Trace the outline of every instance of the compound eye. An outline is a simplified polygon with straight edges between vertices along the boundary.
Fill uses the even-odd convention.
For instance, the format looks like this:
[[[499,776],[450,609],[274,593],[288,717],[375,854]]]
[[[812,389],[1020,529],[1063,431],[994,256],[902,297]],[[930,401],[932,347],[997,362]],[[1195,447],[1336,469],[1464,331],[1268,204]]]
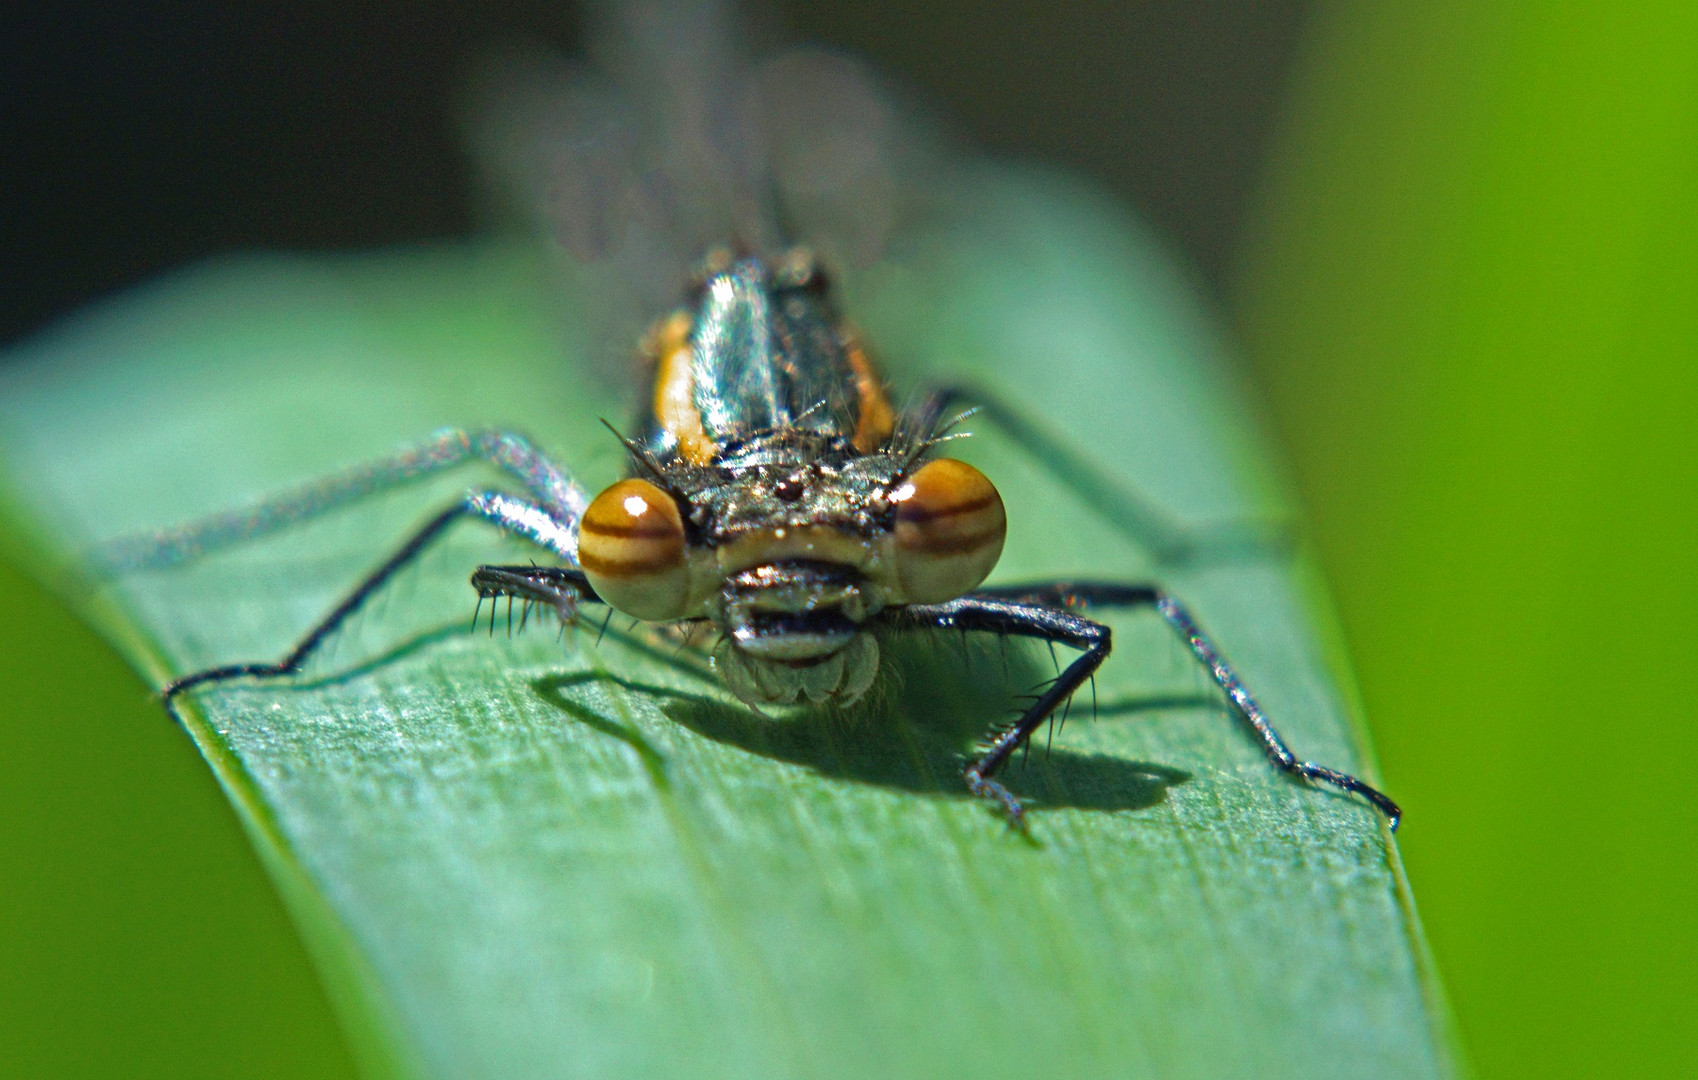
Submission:
[[[669,621],[684,617],[689,585],[684,525],[675,500],[651,482],[628,478],[605,489],[588,507],[579,523],[578,560],[592,587],[607,604],[624,614],[650,621]]]
[[[979,470],[955,459],[934,459],[923,466],[889,496],[897,506],[895,536],[898,576],[909,603],[940,603],[962,595],[981,583],[998,561],[1005,540],[1006,520],[1003,504],[994,486]]]

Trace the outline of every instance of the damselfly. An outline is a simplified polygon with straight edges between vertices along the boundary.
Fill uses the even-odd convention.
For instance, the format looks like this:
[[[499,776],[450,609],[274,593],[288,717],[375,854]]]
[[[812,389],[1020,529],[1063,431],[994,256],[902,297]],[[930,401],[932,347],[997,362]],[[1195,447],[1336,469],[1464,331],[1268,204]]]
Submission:
[[[1301,760],[1290,750],[1243,683],[1180,602],[1155,585],[1087,580],[982,588],[1003,549],[1006,510],[994,484],[974,467],[940,453],[971,406],[992,422],[1012,421],[1012,413],[961,386],[932,387],[897,409],[853,327],[841,316],[827,275],[807,248],[762,242],[779,232],[775,218],[732,212],[730,229],[739,246],[713,249],[694,272],[688,303],[652,324],[642,342],[650,381],[641,427],[620,437],[629,456],[628,476],[591,498],[567,471],[520,434],[503,430],[447,430],[380,460],[257,505],[116,545],[107,561],[125,567],[164,565],[318,515],[344,503],[466,462],[484,461],[507,473],[515,490],[473,490],[433,516],[277,660],[223,665],[180,677],[162,690],[168,704],[199,687],[241,679],[279,679],[295,673],[351,617],[460,519],[482,520],[539,548],[549,565],[481,565],[471,576],[478,598],[541,606],[570,622],[584,605],[602,605],[642,621],[711,630],[712,663],[730,692],[754,709],[783,705],[843,706],[862,698],[879,672],[881,635],[944,630],[1032,639],[1081,651],[1011,724],[994,726],[963,768],[965,787],[1022,823],[1023,807],[997,778],[1012,756],[1090,680],[1110,652],[1111,630],[1084,613],[1098,607],[1152,607],[1181,638],[1255,734],[1270,761],[1286,773],[1363,796],[1397,825],[1398,805],[1355,776]],[[619,194],[627,209],[667,188],[648,184]],[[576,157],[570,163],[577,179],[606,180]],[[608,184],[580,183],[605,198]],[[657,63],[650,70],[677,71],[685,65]]]

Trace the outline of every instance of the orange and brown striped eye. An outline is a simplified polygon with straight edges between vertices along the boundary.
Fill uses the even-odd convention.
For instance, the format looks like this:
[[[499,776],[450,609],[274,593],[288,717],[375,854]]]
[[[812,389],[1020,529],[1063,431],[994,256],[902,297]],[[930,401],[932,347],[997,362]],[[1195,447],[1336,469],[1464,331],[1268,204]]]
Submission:
[[[651,482],[628,478],[605,489],[588,507],[579,523],[578,559],[590,584],[607,604],[624,614],[651,621],[666,621],[684,617],[689,585],[684,524],[675,500]]]
[[[998,561],[1005,540],[1006,518],[1002,500],[991,482],[975,468],[955,459],[934,459],[923,466],[889,496],[897,506],[895,536],[898,576],[909,603],[940,603],[966,593],[981,583]]]

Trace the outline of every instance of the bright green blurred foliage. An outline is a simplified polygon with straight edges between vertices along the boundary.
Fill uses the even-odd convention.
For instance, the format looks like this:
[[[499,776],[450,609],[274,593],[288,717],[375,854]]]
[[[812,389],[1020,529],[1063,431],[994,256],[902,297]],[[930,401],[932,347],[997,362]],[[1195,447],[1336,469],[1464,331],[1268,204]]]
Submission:
[[[0,686],[0,753],[6,781],[0,787],[0,973],[0,1077],[334,1078],[353,1075],[348,1052],[281,906],[200,756],[114,652],[68,612],[63,602],[10,566],[0,563]]]
[[[1483,1077],[1698,1076],[1694,986],[1698,971],[1698,808],[1690,679],[1698,646],[1698,12],[1695,4],[1426,2],[1331,4],[1317,23],[1241,280],[1241,321],[1299,478],[1356,658],[1388,785],[1410,810],[1402,848],[1467,1045]]]

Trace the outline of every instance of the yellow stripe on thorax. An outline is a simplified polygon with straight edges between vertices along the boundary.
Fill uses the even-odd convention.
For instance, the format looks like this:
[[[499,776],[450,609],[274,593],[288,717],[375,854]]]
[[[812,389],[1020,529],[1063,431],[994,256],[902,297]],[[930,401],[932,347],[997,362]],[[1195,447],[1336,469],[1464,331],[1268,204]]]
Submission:
[[[656,324],[651,330],[645,347],[658,363],[652,407],[658,425],[672,436],[682,457],[691,464],[706,465],[712,462],[718,450],[717,446],[704,430],[694,398],[692,352],[689,342],[691,319],[687,313],[680,311]]]
[[[894,429],[895,415],[886,395],[883,385],[854,332],[845,326],[843,338],[848,360],[854,375],[859,404],[857,428],[852,441],[854,446],[863,453],[871,453],[882,447],[889,439]]]

